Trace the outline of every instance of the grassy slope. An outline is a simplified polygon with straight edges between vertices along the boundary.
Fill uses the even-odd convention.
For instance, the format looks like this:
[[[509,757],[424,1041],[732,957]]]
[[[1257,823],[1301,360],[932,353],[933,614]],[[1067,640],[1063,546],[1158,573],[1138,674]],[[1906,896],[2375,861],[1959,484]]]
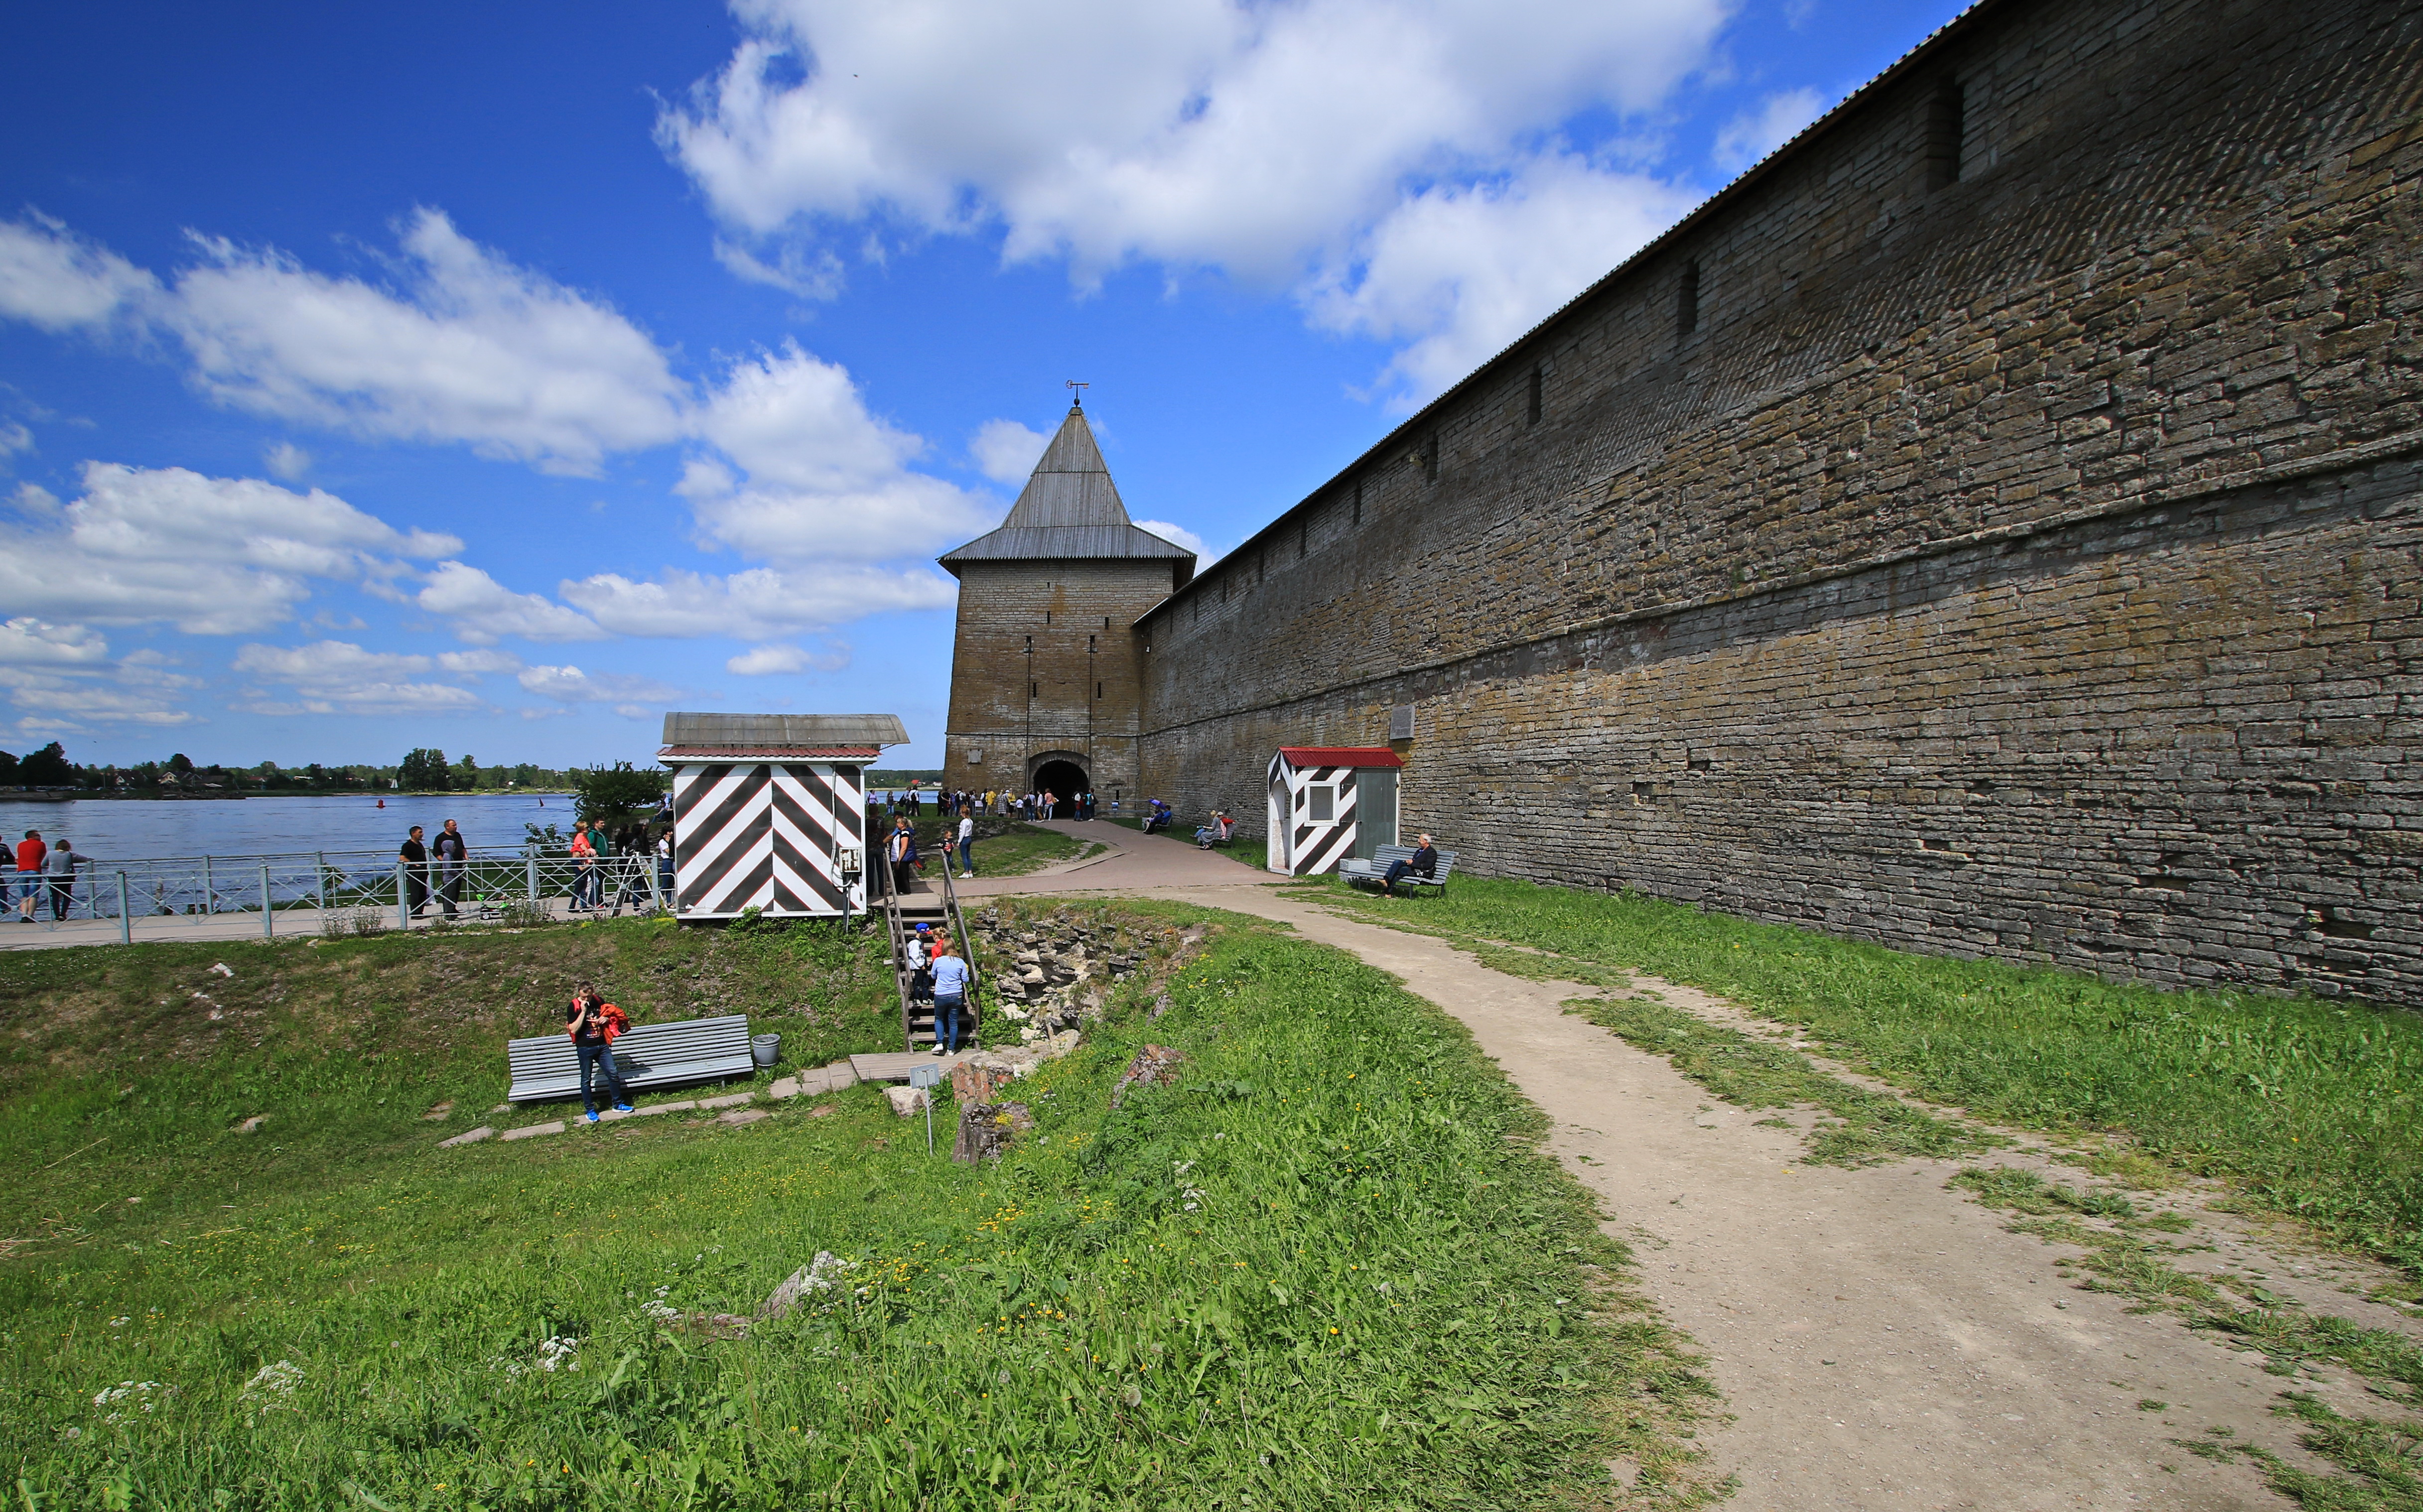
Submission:
[[[432,1095],[492,1096],[495,1028],[482,1021],[413,1056],[343,1043],[354,1011],[474,976],[504,981],[564,949],[632,1000],[653,983],[669,1001],[717,969],[734,997],[822,969],[842,1000],[798,992],[811,1032],[846,1038],[863,958],[811,932],[748,940],[635,924],[573,931],[223,954],[258,994],[237,1039],[213,1047],[182,1007],[111,1039],[101,1022],[190,981],[207,952],[170,946],[11,957],[0,1010],[22,1053],[8,1067],[8,1132],[47,1159],[107,1132],[112,1142],[17,1187],[15,1209],[53,1214],[55,1237],[0,1264],[7,1395],[0,1470],[54,1506],[1451,1506],[1528,1504],[1589,1477],[1598,1455],[1631,1452],[1687,1497],[1693,1472],[1671,1440],[1705,1390],[1604,1266],[1618,1262],[1579,1189],[1523,1141],[1535,1118],[1449,1019],[1343,957],[1257,927],[1216,936],[1154,1021],[1134,1010],[1021,1088],[1040,1125],[1002,1165],[974,1171],[925,1154],[922,1124],[895,1119],[872,1087],[740,1130],[658,1121],[442,1153],[413,1116]],[[743,1313],[820,1249],[855,1260],[851,1294],[738,1342],[712,1342],[647,1315],[657,1306]],[[1106,1108],[1112,1080],[1147,1037],[1188,1054],[1182,1083]],[[223,1134],[228,1116],[259,1110],[245,1086],[266,1089],[283,1149]],[[532,1369],[542,1340],[568,1337],[580,1369]],[[245,1383],[280,1361],[298,1372],[290,1396]],[[125,975],[81,988],[76,958]]]
[[[814,1065],[849,1049],[896,1047],[897,1009],[870,937],[813,929],[763,937],[630,920],[518,933],[467,930],[313,943],[196,942],[16,953],[0,962],[0,1142],[16,1154],[7,1184],[9,1239],[91,1219],[96,1190],[122,1197],[177,1189],[190,1202],[225,1203],[239,1184],[343,1184],[361,1164],[477,1123],[506,1091],[503,1039],[561,1031],[562,1003],[578,979],[593,978],[640,1022],[743,1011],[755,1032],[783,1033],[786,1059]],[[230,1138],[232,1124],[260,1113],[269,1121],[258,1138]],[[420,1116],[441,1100],[456,1105],[451,1118],[433,1126]]]
[[[2423,1261],[2423,1016],[2370,1005],[2120,984],[2076,973],[1909,954],[1786,927],[1758,924],[1631,894],[1590,893],[1512,881],[1458,878],[1444,898],[1388,900],[1330,885],[1338,901],[1367,914],[1471,937],[1517,942],[1607,968],[1643,971],[1721,994],[1775,1018],[1803,1025],[1880,1074],[1925,1096],[2024,1126],[2124,1130],[2158,1158],[2234,1180],[2261,1201],[2415,1271]]]

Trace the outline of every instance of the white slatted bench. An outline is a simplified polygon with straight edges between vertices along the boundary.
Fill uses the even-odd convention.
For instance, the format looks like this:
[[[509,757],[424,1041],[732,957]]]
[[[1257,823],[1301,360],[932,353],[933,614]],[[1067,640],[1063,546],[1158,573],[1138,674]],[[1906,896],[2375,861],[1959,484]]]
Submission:
[[[1376,848],[1371,859],[1351,858],[1339,862],[1337,874],[1351,885],[1382,886],[1390,864],[1400,860],[1410,861],[1417,853],[1417,846],[1385,845]],[[1436,887],[1443,890],[1452,872],[1457,855],[1453,850],[1438,849],[1435,874],[1427,878],[1410,872],[1399,879],[1398,887]]]
[[[710,1018],[636,1026],[617,1037],[611,1048],[618,1072],[634,1091],[754,1074],[747,1016],[726,1016]],[[566,1033],[509,1040],[510,1100],[518,1103],[579,1095],[579,1070],[575,1047]]]

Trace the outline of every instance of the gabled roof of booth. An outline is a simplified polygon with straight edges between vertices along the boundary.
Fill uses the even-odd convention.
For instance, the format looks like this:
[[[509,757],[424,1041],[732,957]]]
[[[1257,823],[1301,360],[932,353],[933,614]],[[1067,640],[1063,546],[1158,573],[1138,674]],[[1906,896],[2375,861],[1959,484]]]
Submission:
[[[939,558],[940,564],[954,571],[966,561],[1106,559],[1193,559],[1193,552],[1132,525],[1081,408],[1073,406],[1035,468],[1002,527]]]
[[[1280,748],[1279,755],[1297,769],[1328,766],[1376,767],[1395,768],[1403,766],[1402,759],[1392,749],[1386,748]]]
[[[721,754],[836,759],[872,759],[880,748],[910,743],[901,718],[890,714],[840,715],[781,715],[677,712],[665,715],[660,757]]]

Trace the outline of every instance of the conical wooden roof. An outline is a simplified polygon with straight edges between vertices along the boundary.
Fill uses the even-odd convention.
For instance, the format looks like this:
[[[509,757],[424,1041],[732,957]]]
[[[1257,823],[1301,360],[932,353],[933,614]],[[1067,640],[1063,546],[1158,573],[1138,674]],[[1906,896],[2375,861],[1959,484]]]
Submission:
[[[955,572],[960,563],[974,560],[1050,560],[1116,559],[1184,559],[1191,575],[1193,552],[1132,525],[1081,407],[1072,407],[1045,450],[1002,527],[939,558],[939,563]]]

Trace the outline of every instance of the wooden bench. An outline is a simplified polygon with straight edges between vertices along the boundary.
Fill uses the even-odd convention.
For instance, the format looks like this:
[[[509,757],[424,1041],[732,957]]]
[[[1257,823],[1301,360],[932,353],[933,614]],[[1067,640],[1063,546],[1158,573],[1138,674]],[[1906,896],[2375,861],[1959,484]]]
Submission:
[[[1388,867],[1398,860],[1410,861],[1417,853],[1417,846],[1385,845],[1376,848],[1370,859],[1352,858],[1340,861],[1337,874],[1352,886],[1383,886]],[[1454,868],[1457,852],[1439,848],[1434,874],[1427,878],[1409,872],[1399,879],[1399,888],[1435,887],[1443,890]]]
[[[746,1016],[726,1016],[636,1026],[618,1036],[611,1047],[616,1069],[634,1091],[752,1075],[755,1070]],[[573,1043],[565,1033],[509,1040],[510,1100],[517,1103],[578,1095],[580,1088],[578,1062]]]

